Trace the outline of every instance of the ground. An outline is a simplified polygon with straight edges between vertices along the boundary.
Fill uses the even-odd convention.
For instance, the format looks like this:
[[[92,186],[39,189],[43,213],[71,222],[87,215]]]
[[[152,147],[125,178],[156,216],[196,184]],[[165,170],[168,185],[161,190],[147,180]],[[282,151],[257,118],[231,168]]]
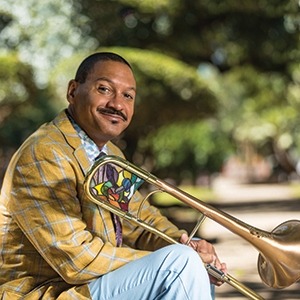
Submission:
[[[213,187],[217,197],[216,207],[243,221],[250,225],[266,231],[271,231],[278,225],[285,221],[292,219],[300,220],[300,200],[294,195],[290,184],[256,184],[254,185],[237,183],[237,181],[226,178],[219,177],[213,182]],[[254,246],[240,237],[213,221],[206,219],[201,229],[201,235],[213,242],[222,262],[226,262],[231,275],[251,288],[267,300],[293,300],[300,299],[300,284],[296,283],[284,289],[279,290],[271,288],[262,283],[257,270],[257,262],[258,252]],[[235,300],[246,299],[243,295],[228,284],[224,284],[223,286],[216,289],[216,300]],[[267,255],[279,255],[277,249],[270,248]],[[300,232],[299,234],[298,245],[300,238]]]

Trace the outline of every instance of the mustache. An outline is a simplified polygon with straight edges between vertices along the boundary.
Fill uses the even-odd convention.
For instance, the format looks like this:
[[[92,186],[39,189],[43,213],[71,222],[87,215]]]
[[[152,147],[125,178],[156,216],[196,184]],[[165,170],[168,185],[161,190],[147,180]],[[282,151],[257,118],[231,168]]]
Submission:
[[[128,118],[127,117],[122,111],[114,109],[115,108],[100,108],[97,110],[101,113],[107,114],[116,115],[120,116],[124,121],[127,121]]]

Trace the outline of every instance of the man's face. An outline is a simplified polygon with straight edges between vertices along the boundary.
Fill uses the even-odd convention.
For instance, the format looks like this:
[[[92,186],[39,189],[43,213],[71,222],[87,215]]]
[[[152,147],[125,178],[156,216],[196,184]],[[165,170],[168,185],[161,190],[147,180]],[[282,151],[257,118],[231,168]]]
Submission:
[[[136,83],[131,69],[125,64],[113,61],[99,61],[93,68],[84,83],[79,83],[74,80],[71,80],[68,87],[67,97],[69,104],[69,110],[72,116],[79,125],[100,148],[108,141],[118,136],[127,128],[131,121],[134,110],[134,102],[136,94]]]

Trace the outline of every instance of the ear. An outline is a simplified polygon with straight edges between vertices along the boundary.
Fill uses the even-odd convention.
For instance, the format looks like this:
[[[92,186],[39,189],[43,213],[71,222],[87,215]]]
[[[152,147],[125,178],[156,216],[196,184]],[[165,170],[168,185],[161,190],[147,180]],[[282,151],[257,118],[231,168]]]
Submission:
[[[70,81],[68,85],[67,94],[67,99],[70,104],[72,104],[74,102],[75,94],[76,90],[78,86],[78,81],[77,83],[74,79]]]

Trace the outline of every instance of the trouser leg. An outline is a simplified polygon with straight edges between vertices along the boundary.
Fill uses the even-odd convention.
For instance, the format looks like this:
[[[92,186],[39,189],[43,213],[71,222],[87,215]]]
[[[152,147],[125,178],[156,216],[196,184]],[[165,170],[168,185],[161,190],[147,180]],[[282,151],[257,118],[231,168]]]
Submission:
[[[114,271],[104,275],[90,283],[89,286],[93,300],[128,300],[158,300],[162,299],[167,300],[195,300],[211,300],[211,294],[210,283],[207,273],[199,256],[194,250],[187,246],[183,245],[172,245],[163,248],[135,261],[131,262],[120,268]]]

